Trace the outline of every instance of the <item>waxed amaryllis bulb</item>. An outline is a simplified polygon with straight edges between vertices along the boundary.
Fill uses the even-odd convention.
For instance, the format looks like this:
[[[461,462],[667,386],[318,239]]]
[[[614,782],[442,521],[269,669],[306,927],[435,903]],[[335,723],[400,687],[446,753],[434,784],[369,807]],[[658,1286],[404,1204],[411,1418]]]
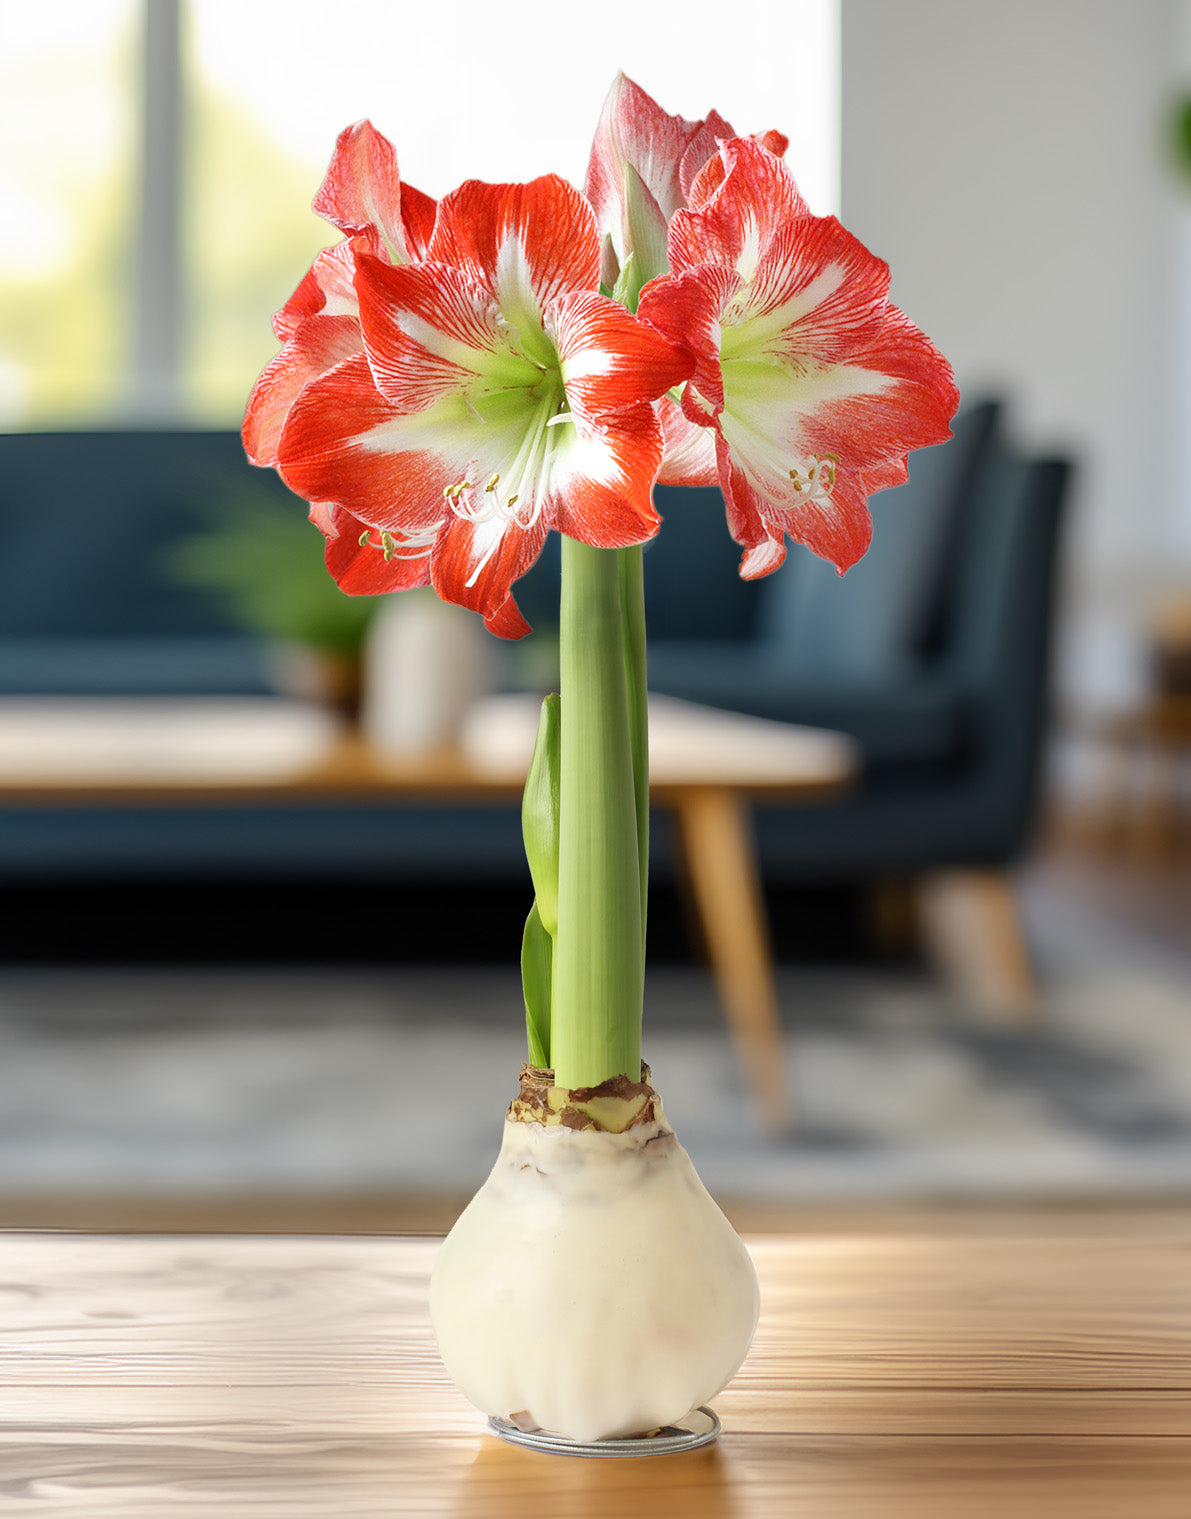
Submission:
[[[484,1412],[582,1441],[632,1436],[666,1426],[713,1397],[738,1370],[752,1339],[758,1315],[758,1282],[746,1249],[706,1190],[657,1104],[657,1119],[617,1133],[508,1119],[496,1167],[448,1236],[434,1268],[429,1305],[446,1369],[466,1396]]]

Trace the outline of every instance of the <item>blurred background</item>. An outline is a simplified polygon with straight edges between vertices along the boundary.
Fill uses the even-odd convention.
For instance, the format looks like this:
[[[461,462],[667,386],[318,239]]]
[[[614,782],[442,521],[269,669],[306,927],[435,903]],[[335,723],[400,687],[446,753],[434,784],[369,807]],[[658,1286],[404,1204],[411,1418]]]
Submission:
[[[671,1115],[709,1186],[746,1227],[1014,1217],[1023,1210],[1181,1210],[1191,1193],[1191,20],[1191,0],[971,0],[794,0],[750,6],[746,29],[699,0],[673,14],[610,0],[590,33],[546,3],[413,7],[340,0],[332,14],[300,0],[66,0],[41,8],[0,1],[0,1226],[444,1228],[490,1164],[522,1050],[518,939],[531,896],[514,804],[454,791],[429,803],[374,777],[424,768],[476,733],[477,700],[550,688],[556,567],[549,553],[522,585],[534,636],[505,648],[414,596],[383,606],[338,595],[300,502],[243,461],[237,432],[248,390],[277,347],[268,320],[335,232],[308,210],[340,128],[366,115],[397,145],[403,177],[437,197],[465,178],[516,179],[554,171],[581,185],[598,109],[618,67],[690,119],[717,108],[741,133],[779,127],[811,210],[840,218],[893,268],[893,298],[952,360],[965,398],[953,443],[912,458],[910,484],[874,498],[874,550],[844,581],[799,549],[776,577],[743,586],[717,492],[659,493],[666,529],[646,555],[654,690],[750,718],[847,734],[857,760],[834,797],[753,808],[791,1113],[776,1123],[727,1032],[731,996],[682,831],[656,812],[646,1047]],[[459,1109],[447,1135],[438,1120],[444,1088]]]

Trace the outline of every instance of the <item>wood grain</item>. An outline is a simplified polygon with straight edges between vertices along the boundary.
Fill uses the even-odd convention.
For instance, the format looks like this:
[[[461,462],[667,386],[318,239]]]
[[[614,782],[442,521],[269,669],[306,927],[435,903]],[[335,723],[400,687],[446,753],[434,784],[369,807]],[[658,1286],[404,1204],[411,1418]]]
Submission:
[[[406,1238],[130,1237],[14,1233],[0,1236],[0,1515],[107,1515],[384,1516],[729,1516],[810,1515],[817,1519],[980,1519],[1007,1514],[1112,1519],[1186,1519],[1191,1512],[1191,1234],[1128,1238],[888,1236],[761,1238],[750,1242],[762,1281],[763,1321],[745,1369],[716,1402],[725,1430],[716,1447],[687,1456],[601,1463],[541,1456],[500,1444],[450,1384],[439,1364],[424,1305],[436,1240]]]

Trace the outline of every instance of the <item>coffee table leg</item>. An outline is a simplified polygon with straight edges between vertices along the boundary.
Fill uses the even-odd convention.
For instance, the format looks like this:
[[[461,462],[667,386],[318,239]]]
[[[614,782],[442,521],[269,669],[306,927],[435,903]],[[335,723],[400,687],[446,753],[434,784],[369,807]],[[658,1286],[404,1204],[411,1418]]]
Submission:
[[[765,1127],[775,1133],[790,1128],[792,1113],[774,982],[771,946],[750,818],[745,801],[727,787],[686,791],[673,802],[694,897],[729,1030],[747,1080],[757,1100]]]

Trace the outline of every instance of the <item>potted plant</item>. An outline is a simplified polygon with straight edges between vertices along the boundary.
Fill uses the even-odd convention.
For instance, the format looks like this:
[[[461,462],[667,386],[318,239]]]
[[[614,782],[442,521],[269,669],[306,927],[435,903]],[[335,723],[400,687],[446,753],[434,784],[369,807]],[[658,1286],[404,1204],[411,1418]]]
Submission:
[[[579,1443],[648,1435],[714,1395],[741,1365],[757,1320],[757,1283],[745,1249],[692,1170],[640,1059],[648,837],[648,755],[641,545],[662,527],[651,500],[653,483],[720,485],[746,578],[777,569],[789,537],[846,569],[868,546],[868,494],[906,479],[908,450],[945,440],[958,397],[949,365],[888,298],[888,269],[833,219],[812,216],[783,161],[783,136],[741,137],[715,112],[697,123],[671,116],[622,75],[603,106],[583,196],[554,175],[510,186],[467,181],[437,204],[400,180],[393,147],[365,121],[343,132],[314,206],[344,237],[319,257],[274,322],[283,346],[252,392],[243,435],[253,462],[278,468],[325,536],[327,567],[342,589],[358,596],[432,585],[441,598],[472,608],[501,638],[528,632],[511,590],[553,529],[561,534],[560,693],[545,701],[523,812],[535,898],[521,948],[530,1055],[493,1173],[448,1236],[435,1268],[430,1305],[444,1360],[463,1392],[507,1430],[538,1430]]]
[[[346,598],[328,577],[319,548],[306,520],[270,494],[246,492],[236,495],[222,494],[210,510],[208,527],[172,544],[167,570],[177,581],[216,594],[239,626],[267,642],[271,680],[282,693],[334,706],[354,723],[359,710],[363,648],[380,598]]]

